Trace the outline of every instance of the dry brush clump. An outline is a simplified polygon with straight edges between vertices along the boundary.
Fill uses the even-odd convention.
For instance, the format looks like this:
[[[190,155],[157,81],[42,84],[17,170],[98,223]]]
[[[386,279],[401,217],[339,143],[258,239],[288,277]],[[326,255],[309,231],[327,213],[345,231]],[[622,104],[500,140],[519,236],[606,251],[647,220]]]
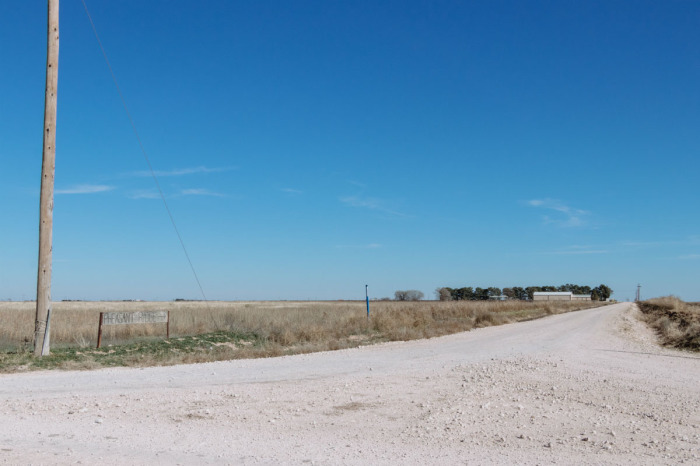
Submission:
[[[696,303],[686,303],[674,296],[668,296],[649,300],[638,303],[644,320],[657,331],[664,345],[673,347],[700,351],[700,306]]]
[[[469,330],[475,327],[481,327],[506,323],[511,321],[507,314],[507,308],[501,303],[455,301],[453,302],[412,302],[408,303],[390,302],[376,303],[371,328],[389,340],[407,340],[421,338],[427,338]]]

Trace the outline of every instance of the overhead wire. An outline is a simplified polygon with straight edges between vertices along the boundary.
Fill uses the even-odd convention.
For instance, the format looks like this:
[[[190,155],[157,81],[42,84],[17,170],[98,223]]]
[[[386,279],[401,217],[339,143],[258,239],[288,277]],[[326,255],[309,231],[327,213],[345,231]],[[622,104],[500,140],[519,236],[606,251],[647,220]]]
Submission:
[[[148,156],[136,126],[128,107],[124,96],[119,85],[115,74],[89,11],[85,0],[81,0],[95,36],[112,78],[132,129],[135,135],[139,147],[149,169],[151,175],[172,225],[180,244],[204,301],[208,302],[207,298],[199,278],[174,218],[149,157]]]

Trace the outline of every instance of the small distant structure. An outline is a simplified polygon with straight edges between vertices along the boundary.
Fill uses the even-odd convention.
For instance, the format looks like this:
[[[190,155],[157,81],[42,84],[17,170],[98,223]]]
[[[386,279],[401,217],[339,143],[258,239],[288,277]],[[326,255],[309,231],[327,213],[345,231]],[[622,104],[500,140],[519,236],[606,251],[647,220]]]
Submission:
[[[577,295],[570,292],[533,292],[533,300],[536,301],[591,301],[591,295]]]
[[[501,301],[505,301],[509,299],[507,296],[503,295],[498,295],[500,296],[489,296],[489,300]]]

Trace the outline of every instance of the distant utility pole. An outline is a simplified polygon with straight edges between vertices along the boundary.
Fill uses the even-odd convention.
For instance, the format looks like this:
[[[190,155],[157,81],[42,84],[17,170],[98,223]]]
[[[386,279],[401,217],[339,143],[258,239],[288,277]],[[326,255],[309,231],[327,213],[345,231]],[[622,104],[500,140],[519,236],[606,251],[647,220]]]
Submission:
[[[40,207],[39,250],[34,348],[34,356],[41,356],[48,355],[50,350],[50,333],[47,327],[51,311],[52,234],[55,157],[58,69],[59,41],[59,0],[48,0],[47,60],[46,71],[45,102]]]
[[[641,296],[640,292],[641,286],[642,285],[638,284],[637,289],[636,295],[635,302],[639,302],[641,300]]]
[[[366,300],[367,316],[368,321],[370,316],[370,311],[368,293],[368,285],[366,285]]]

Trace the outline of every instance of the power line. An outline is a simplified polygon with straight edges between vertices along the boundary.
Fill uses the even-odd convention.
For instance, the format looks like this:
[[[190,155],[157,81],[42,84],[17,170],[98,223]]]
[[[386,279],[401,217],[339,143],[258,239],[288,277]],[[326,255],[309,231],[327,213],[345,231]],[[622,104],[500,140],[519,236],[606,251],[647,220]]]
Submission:
[[[208,300],[202,286],[186,247],[160,185],[159,181],[148,156],[128,107],[126,101],[118,83],[117,79],[100,38],[95,25],[87,7],[85,0],[81,0],[84,8],[110,73],[129,121],[136,138],[142,154],[146,162],[162,201],[186,258],[199,288],[201,295],[206,303]]]

